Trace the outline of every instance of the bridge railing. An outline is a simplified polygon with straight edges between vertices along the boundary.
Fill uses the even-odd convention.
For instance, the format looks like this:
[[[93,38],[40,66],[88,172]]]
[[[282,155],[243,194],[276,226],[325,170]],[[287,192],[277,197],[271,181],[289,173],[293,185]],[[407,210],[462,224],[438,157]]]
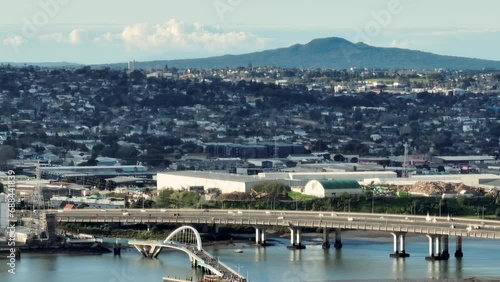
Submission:
[[[289,226],[313,228],[325,228],[356,229],[374,231],[397,232],[405,232],[421,234],[442,234],[475,238],[500,239],[500,221],[444,217],[436,217],[437,221],[428,221],[425,216],[385,214],[326,212],[307,212],[281,211],[287,215],[282,216],[276,210],[269,214],[262,210],[252,214],[246,210],[241,213],[231,213],[221,210],[206,212],[199,210],[189,211],[192,213],[181,212],[179,217],[164,213],[151,214],[145,212],[129,213],[125,216],[110,215],[111,212],[95,211],[65,211],[60,213],[56,212],[57,220],[61,222],[92,222],[101,223],[110,222],[135,223],[206,224],[210,224],[280,226]],[[479,228],[465,229],[472,225]]]

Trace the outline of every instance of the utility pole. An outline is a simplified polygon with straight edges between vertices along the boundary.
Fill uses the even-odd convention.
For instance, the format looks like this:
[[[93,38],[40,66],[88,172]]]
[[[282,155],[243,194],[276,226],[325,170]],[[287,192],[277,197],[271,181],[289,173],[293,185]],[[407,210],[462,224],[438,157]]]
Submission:
[[[32,229],[34,229],[34,233],[38,236],[39,236],[41,232],[40,227],[40,221],[42,216],[41,214],[43,207],[43,196],[40,185],[42,171],[41,173],[40,164],[38,160],[35,170],[36,180],[36,184],[32,199],[32,212],[33,210],[32,219]]]

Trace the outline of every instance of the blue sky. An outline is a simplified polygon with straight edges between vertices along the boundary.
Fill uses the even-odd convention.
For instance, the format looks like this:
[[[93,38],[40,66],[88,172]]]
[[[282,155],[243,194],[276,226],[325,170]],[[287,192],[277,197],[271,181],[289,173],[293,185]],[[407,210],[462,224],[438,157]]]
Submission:
[[[361,41],[374,46],[407,48],[448,55],[500,60],[500,20],[498,16],[500,1],[494,0],[463,1],[457,0],[322,0],[300,1],[271,0],[140,0],[1,0],[0,11],[4,12],[0,18],[0,62],[55,62],[64,61],[90,64],[148,60],[202,57],[226,54],[236,54],[288,46],[298,43],[306,43],[315,38],[337,36],[355,42]]]

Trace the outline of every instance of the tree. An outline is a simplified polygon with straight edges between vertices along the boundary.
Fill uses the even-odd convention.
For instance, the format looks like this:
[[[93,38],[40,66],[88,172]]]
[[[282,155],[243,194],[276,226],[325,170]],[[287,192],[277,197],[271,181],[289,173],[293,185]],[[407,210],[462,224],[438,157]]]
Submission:
[[[267,193],[272,195],[273,196],[281,195],[282,196],[286,196],[291,189],[290,186],[286,185],[282,183],[274,182],[263,182],[265,183],[260,183],[253,186],[253,190],[257,192]]]
[[[343,162],[345,161],[345,157],[344,156],[340,154],[335,154],[333,160],[336,162]]]
[[[17,152],[16,154],[16,150],[13,146],[7,145],[0,145],[0,169],[2,170],[6,170],[7,166],[9,160],[14,159],[16,158]]]

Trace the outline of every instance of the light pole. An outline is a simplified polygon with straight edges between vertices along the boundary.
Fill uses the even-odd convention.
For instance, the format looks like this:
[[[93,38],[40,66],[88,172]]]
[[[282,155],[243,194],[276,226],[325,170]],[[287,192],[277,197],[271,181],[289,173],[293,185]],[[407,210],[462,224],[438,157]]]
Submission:
[[[244,266],[242,266],[239,264],[236,266],[234,267],[237,267],[238,271],[238,275],[240,276],[240,268],[244,268]]]
[[[372,213],[374,213],[374,189],[372,186]]]

